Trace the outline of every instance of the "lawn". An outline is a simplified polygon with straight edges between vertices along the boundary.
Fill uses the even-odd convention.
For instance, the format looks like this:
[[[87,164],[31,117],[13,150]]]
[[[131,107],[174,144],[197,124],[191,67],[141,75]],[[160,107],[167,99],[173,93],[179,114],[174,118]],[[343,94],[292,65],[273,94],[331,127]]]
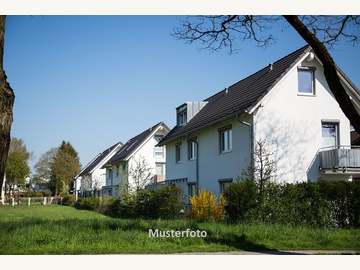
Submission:
[[[200,223],[188,220],[133,220],[115,219],[93,212],[75,209],[71,207],[61,206],[28,206],[16,207],[5,206],[0,208],[0,254],[109,254],[132,253],[167,253],[190,252],[234,251],[239,250],[264,251],[312,249],[335,250],[360,250],[360,229],[317,229],[301,227],[295,227],[276,225],[230,225],[210,222]],[[148,232],[149,228],[164,230],[185,230],[189,228],[193,230],[204,230],[208,233],[206,238],[149,238]]]

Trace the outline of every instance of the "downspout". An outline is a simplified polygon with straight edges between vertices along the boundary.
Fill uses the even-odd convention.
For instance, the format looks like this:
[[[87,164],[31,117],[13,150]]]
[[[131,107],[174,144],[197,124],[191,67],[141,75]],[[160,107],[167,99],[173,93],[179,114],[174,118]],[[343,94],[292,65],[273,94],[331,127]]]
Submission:
[[[196,195],[199,195],[199,144],[197,140],[194,140],[196,147]]]
[[[249,130],[250,138],[250,160],[251,158],[250,162],[251,176],[252,180],[254,180],[254,164],[255,162],[254,157],[255,159],[254,152],[254,125],[251,123],[250,123],[243,121],[239,120],[239,122],[247,126],[248,126]]]

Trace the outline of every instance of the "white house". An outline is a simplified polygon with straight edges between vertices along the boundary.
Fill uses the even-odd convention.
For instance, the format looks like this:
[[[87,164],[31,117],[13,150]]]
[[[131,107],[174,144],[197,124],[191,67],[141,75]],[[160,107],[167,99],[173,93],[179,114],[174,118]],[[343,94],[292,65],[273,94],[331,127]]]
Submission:
[[[256,143],[264,140],[271,151],[276,170],[273,181],[286,182],[295,182],[337,179],[347,180],[360,174],[360,149],[350,149],[350,124],[329,89],[323,73],[323,68],[309,46],[305,46],[204,100],[199,102],[187,102],[177,108],[177,124],[158,145],[166,145],[167,153],[166,159],[167,183],[177,183],[187,195],[193,195],[197,188],[206,189],[218,194],[232,181],[238,177],[253,164]],[[360,96],[358,91],[351,81],[339,70],[340,77],[354,103],[358,101]]]
[[[106,170],[102,166],[112,158],[123,145],[124,143],[118,142],[97,155],[85,166],[75,178],[75,186],[76,194],[79,194],[83,196],[89,195],[93,195],[94,190],[95,191],[99,192],[106,182]]]
[[[103,187],[103,194],[114,196],[118,195],[119,190],[123,185],[132,188],[138,186],[137,179],[144,182],[139,184],[149,184],[149,182],[160,182],[165,180],[165,171],[166,151],[165,146],[156,146],[170,130],[162,121],[132,138],[121,147],[111,159],[109,159],[103,167],[106,169],[106,183]],[[135,176],[139,174],[139,178]]]

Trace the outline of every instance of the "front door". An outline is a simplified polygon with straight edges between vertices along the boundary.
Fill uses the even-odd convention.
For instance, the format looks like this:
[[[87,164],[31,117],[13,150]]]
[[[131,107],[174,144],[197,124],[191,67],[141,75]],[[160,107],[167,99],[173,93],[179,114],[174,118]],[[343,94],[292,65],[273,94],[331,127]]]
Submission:
[[[322,147],[334,147],[339,145],[339,124],[335,122],[322,122]]]

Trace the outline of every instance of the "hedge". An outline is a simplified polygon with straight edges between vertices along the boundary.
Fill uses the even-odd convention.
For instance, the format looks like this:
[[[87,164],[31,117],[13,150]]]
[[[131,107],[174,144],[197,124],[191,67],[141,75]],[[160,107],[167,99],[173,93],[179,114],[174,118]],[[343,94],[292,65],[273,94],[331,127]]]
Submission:
[[[151,219],[158,218],[175,218],[180,216],[183,208],[183,204],[181,200],[181,190],[175,186],[171,185],[172,186],[167,186],[157,190],[152,190],[144,189],[128,195],[124,195],[120,198],[115,199],[110,197],[106,199],[104,198],[84,198],[75,203],[75,207],[78,209],[91,210],[100,212],[113,217],[124,218],[147,218]]]
[[[226,203],[225,208],[228,219],[233,222],[257,222],[274,223],[294,225],[305,225],[323,227],[323,226],[340,228],[349,227],[360,227],[360,182],[331,181],[333,182],[324,181],[313,183],[281,184],[271,183],[266,183],[262,196],[258,191],[257,185],[248,179],[231,184],[224,194]]]

